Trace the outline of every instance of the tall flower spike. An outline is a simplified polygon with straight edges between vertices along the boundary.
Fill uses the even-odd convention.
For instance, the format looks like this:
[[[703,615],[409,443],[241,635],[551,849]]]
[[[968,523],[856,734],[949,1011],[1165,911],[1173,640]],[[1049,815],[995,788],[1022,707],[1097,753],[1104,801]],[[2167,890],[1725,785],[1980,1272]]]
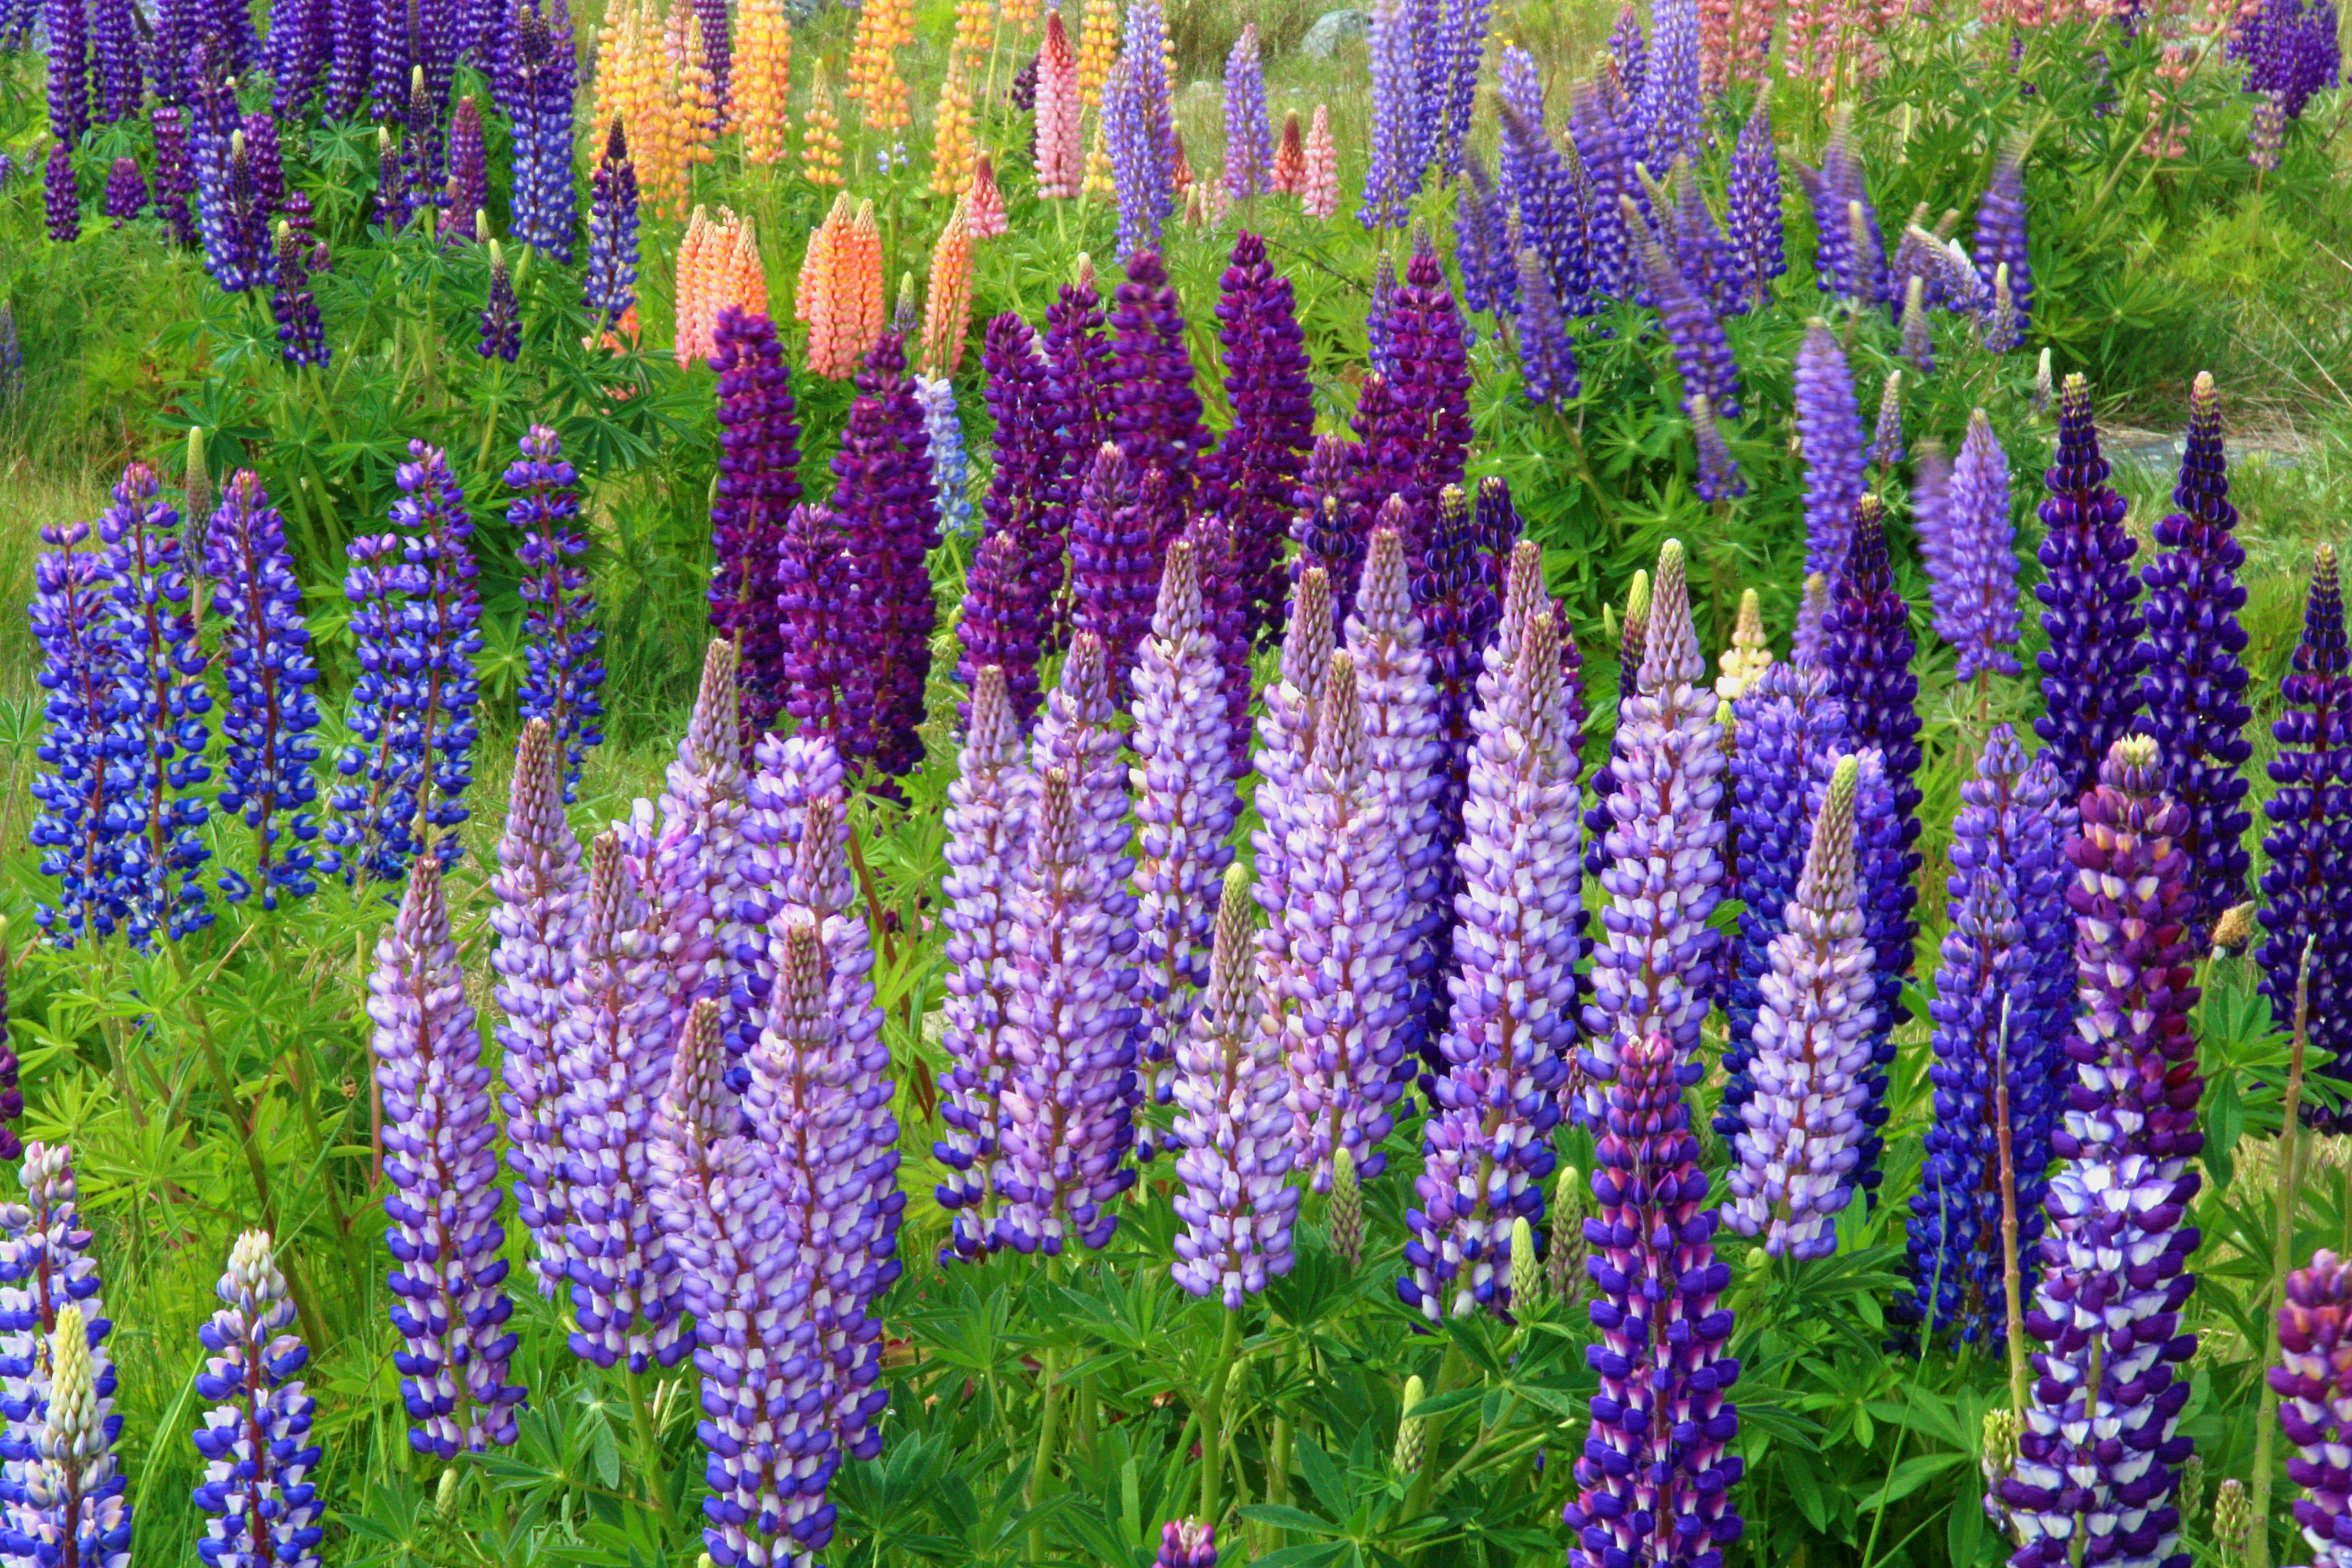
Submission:
[[[1725,1451],[1737,1432],[1737,1409],[1726,1397],[1739,1374],[1739,1362],[1727,1353],[1733,1315],[1718,1304],[1731,1272],[1714,1254],[1715,1213],[1706,1206],[1707,1175],[1700,1166],[1675,1047],[1659,1036],[1626,1041],[1600,1116],[1592,1185],[1596,1215],[1583,1225],[1594,1295],[1588,1310],[1601,1342],[1588,1348],[1587,1361],[1601,1380],[1591,1403],[1592,1422],[1575,1470],[1578,1496],[1563,1511],[1573,1539],[1568,1558],[1573,1568],[1603,1568],[1624,1561],[1711,1563],[1741,1529],[1728,1497],[1740,1468]]]
[[[2334,1251],[2321,1249],[2309,1266],[2288,1274],[2277,1320],[2280,1362],[2266,1373],[2269,1387],[2280,1396],[2278,1413],[2283,1433],[2297,1452],[2288,1462],[2288,1476],[2308,1494],[2294,1504],[2294,1518],[2315,1553],[2314,1562],[2331,1562],[2342,1552],[2341,1535],[2352,1516],[2352,1481],[2342,1460],[2343,1446],[2352,1428],[2352,1382],[2344,1370],[2352,1344],[2352,1271]]]
[[[1773,281],[1786,271],[1782,235],[1780,173],[1766,95],[1760,93],[1736,144],[1727,194],[1727,237],[1738,263],[1740,281],[1753,307],[1760,309],[1770,297]]]
[[[1181,506],[1193,494],[1196,461],[1207,447],[1181,300],[1158,252],[1140,252],[1128,259],[1126,279],[1118,286],[1108,321],[1111,336],[1109,370],[1104,385],[1105,438],[1115,441],[1140,471],[1156,468],[1165,474],[1172,505],[1164,534],[1152,542],[1161,548],[1181,525]],[[1144,565],[1149,584],[1160,552],[1157,547]]]
[[[7,921],[0,916],[0,1159],[20,1159],[23,1150],[17,1124],[23,1116],[24,1101],[19,1082],[19,1055],[9,1038],[5,1021],[9,974],[12,963]]]
[[[1587,875],[1597,878],[1609,863],[1605,839],[1612,820],[1606,802],[1617,787],[1614,762],[1626,745],[1628,706],[1637,693],[1640,671],[1644,659],[1650,620],[1652,594],[1649,572],[1637,568],[1628,584],[1622,616],[1617,622],[1619,657],[1609,764],[1601,769],[1593,782],[1593,802],[1584,814],[1588,833],[1584,852]]]
[[[1936,632],[1958,651],[1954,679],[1965,682],[1985,674],[2016,675],[2019,666],[2010,648],[2019,638],[2014,534],[2007,460],[1981,408],[1972,413],[1965,440],[1952,466],[1948,488],[1935,512],[1919,512],[1922,550],[1929,563]]]
[[[604,331],[614,331],[635,310],[638,255],[638,182],[623,121],[613,121],[604,151],[592,177],[589,224],[590,246],[583,280],[584,304]]]
[[[2243,805],[2249,784],[2241,770],[2252,750],[2243,732],[2252,714],[2243,696],[2250,676],[2241,658],[2249,640],[2238,618],[2248,595],[2237,578],[2245,552],[2233,534],[2239,513],[2230,502],[2219,404],[2210,374],[2197,377],[2173,510],[2154,526],[2157,553],[2142,570],[2144,641],[2140,644],[2146,708],[2139,728],[2158,741],[2168,770],[2168,791],[2188,815],[2181,847],[2188,858],[2191,904],[2188,917],[2191,946],[2200,952],[2218,919],[2242,898],[2249,859],[2242,843],[2252,816]]]
[[[58,902],[36,905],[35,923],[61,947],[110,935],[123,912],[121,818],[133,795],[131,772],[116,742],[122,652],[107,604],[103,553],[79,547],[90,534],[87,522],[42,525],[30,612],[33,633],[43,652],[37,680],[44,690],[45,734],[30,793],[39,807],[27,835],[43,875],[58,879]]]
[[[969,576],[957,626],[964,652],[956,677],[971,689],[982,668],[993,662],[1003,668],[1017,721],[1025,725],[1038,706],[1037,668],[1044,655],[1053,596],[1061,587],[1065,550],[1053,495],[1061,475],[1054,392],[1034,331],[1017,316],[1007,312],[990,321],[983,334],[984,398],[994,427],[993,460],[988,489],[982,501],[982,541]]]
[[[1192,542],[1181,539],[1170,545],[1150,635],[1143,641],[1134,679],[1134,791],[1139,825],[1135,911],[1139,1068],[1154,1101],[1165,1103],[1177,1047],[1187,1035],[1197,996],[1209,983],[1211,950],[1217,914],[1208,895],[1234,858],[1226,842],[1239,811],[1220,690],[1224,676],[1214,636],[1204,623],[1200,564]]]
[[[575,800],[582,763],[588,749],[602,742],[602,705],[597,694],[606,673],[597,654],[602,636],[591,618],[594,607],[585,572],[573,563],[586,552],[586,537],[576,525],[580,504],[576,469],[563,458],[560,439],[550,426],[532,426],[520,442],[520,459],[507,467],[501,481],[518,494],[507,510],[507,521],[521,534],[515,550],[525,575],[520,584],[530,671],[519,700],[524,720],[545,720],[552,732],[566,805]]]
[[[120,1417],[111,1414],[111,1372],[89,1342],[100,1329],[86,1324],[81,1308],[68,1304],[58,1311],[55,1331],[47,1337],[46,1358],[52,1370],[47,1419],[33,1446],[30,1462],[24,1467],[17,1539],[30,1539],[61,1563],[90,1568],[128,1568],[131,1531],[131,1508],[123,1494],[127,1483],[111,1449],[120,1431]]]
[[[755,735],[772,726],[794,689],[786,678],[778,569],[788,521],[800,497],[800,424],[778,333],[768,317],[730,309],[720,311],[715,332],[719,459],[711,508],[714,567],[709,595],[713,629],[735,645],[748,731]]]
[[[1763,1237],[1768,1254],[1803,1259],[1830,1256],[1836,1248],[1835,1217],[1851,1201],[1869,1091],[1870,1027],[1876,995],[1856,888],[1854,816],[1860,766],[1851,755],[1838,761],[1814,823],[1804,868],[1769,951],[1748,1066],[1755,1091],[1739,1110],[1744,1126],[1734,1141],[1738,1162],[1728,1179],[1723,1221],[1741,1236]]]
[[[2274,1026],[2284,1032],[2294,1026],[2297,987],[2306,942],[2311,952],[2308,984],[2310,1040],[2315,1069],[2352,1082],[2352,915],[2336,894],[2352,876],[2352,648],[2348,648],[2335,550],[2323,543],[2315,553],[2301,637],[2282,686],[2283,711],[2272,725],[2279,753],[2267,765],[2275,788],[2264,807],[2273,827],[2263,841],[2268,864],[2262,877],[2263,943],[2258,954]]]
[[[410,1444],[419,1453],[441,1458],[514,1442],[525,1390],[505,1383],[516,1337],[505,1329],[514,1305],[503,1289],[509,1265],[498,1257],[504,1237],[491,1137],[489,1079],[448,922],[438,861],[427,855],[414,866],[399,916],[379,941],[368,1002],[377,1084],[383,1101],[385,1203],[394,1255],[392,1322],[405,1346],[394,1359],[411,1423]]]
[[[1555,1163],[1549,1142],[1568,1074],[1577,1018],[1577,962],[1582,943],[1577,812],[1580,738],[1567,718],[1558,629],[1544,605],[1521,632],[1509,668],[1482,677],[1458,860],[1451,1010],[1441,1050],[1446,1067],[1429,1090],[1434,1106],[1424,1131],[1425,1167],[1414,1188],[1422,1206],[1408,1213],[1407,1278],[1399,1280],[1400,1296],[1431,1320],[1512,1306],[1514,1271],[1535,1261],[1514,1254],[1514,1236],[1543,1214],[1544,1183]]]
[[[309,1477],[320,1459],[320,1448],[309,1440],[315,1403],[297,1375],[308,1363],[309,1350],[291,1330],[296,1311],[266,1231],[242,1233],[215,1290],[223,1305],[197,1332],[208,1357],[194,1385],[197,1397],[215,1403],[193,1439],[207,1471],[194,1496],[199,1507],[216,1517],[208,1527],[205,1555],[212,1563],[316,1568],[323,1510]]]
[[[75,1311],[88,1327],[79,1338],[90,1353],[91,1392],[99,1402],[99,1441],[108,1447],[119,1436],[121,1417],[110,1414],[117,1378],[104,1344],[112,1326],[105,1316],[92,1234],[81,1219],[70,1147],[33,1142],[26,1146],[20,1173],[26,1201],[0,1207],[0,1419],[6,1423],[0,1442],[9,1463],[1,1494],[16,1523],[31,1501],[28,1469],[47,1423],[58,1364],[47,1350],[67,1311]],[[100,1505],[121,1493],[120,1477],[93,1497]]]
[[[1304,148],[1305,169],[1300,193],[1303,215],[1318,222],[1328,222],[1337,212],[1339,199],[1338,151],[1329,126],[1328,105],[1317,104]]]
[[[2038,554],[2046,580],[2035,588],[2048,647],[2036,657],[2046,711],[2034,724],[2037,735],[2056,757],[2062,785],[2070,800],[2093,788],[2108,747],[2130,729],[2143,701],[2138,675],[2144,667],[2139,579],[2128,567],[2137,545],[2123,527],[2127,503],[2107,482],[2110,468],[2101,455],[2087,383],[2074,374],[2062,386],[2056,452],[2044,481],[2050,493],[2039,510],[2046,534]]]
[[[1046,197],[1071,199],[1079,195],[1085,170],[1079,62],[1057,9],[1049,13],[1039,58],[1035,106],[1034,158],[1038,194]]]
[[[1882,395],[1872,432],[1868,464],[1883,476],[1891,474],[1904,460],[1906,454],[1903,432],[1902,405],[1902,370],[1889,371],[1883,385]]]
[[[850,730],[848,753],[871,763],[881,777],[897,778],[913,771],[924,755],[920,736],[937,608],[926,557],[940,542],[940,522],[921,409],[905,369],[904,343],[897,333],[885,333],[873,345],[832,465],[836,482],[830,507],[843,531],[852,570],[856,606],[874,645],[873,657],[854,667],[854,687],[866,697],[866,725]]]
[[[1808,573],[1833,573],[1845,556],[1855,506],[1866,489],[1864,436],[1846,358],[1825,321],[1813,319],[1797,355],[1795,376],[1796,428],[1804,470]]]
[[[310,285],[310,268],[305,258],[303,239],[282,220],[278,231],[271,308],[285,363],[298,370],[305,366],[325,367],[331,358],[316,298]],[[312,254],[323,258],[323,243]]]
[[[1184,1185],[1175,1208],[1186,1229],[1175,1241],[1174,1279],[1194,1296],[1216,1297],[1228,1310],[1237,1310],[1271,1279],[1287,1273],[1293,1259],[1291,1235],[1301,1194],[1286,1181],[1293,1161],[1280,1041],[1264,1026],[1264,1004],[1255,965],[1247,873],[1236,865],[1224,873],[1207,985],[1175,1050],[1176,1173]]]
[[[1646,640],[1634,695],[1621,703],[1621,729],[1609,763],[1616,786],[1606,801],[1611,820],[1602,840],[1608,865],[1600,877],[1608,899],[1585,1016],[1587,1045],[1579,1060],[1592,1087],[1586,1089],[1587,1112],[1597,1120],[1604,1111],[1603,1086],[1615,1079],[1621,1054],[1658,1036],[1671,1042],[1681,1082],[1696,1082],[1698,1033],[1717,982],[1720,938],[1709,921],[1721,898],[1725,826],[1720,810],[1724,761],[1720,705],[1707,688],[1687,595],[1684,549],[1670,540],[1660,553]]]
[[[1295,584],[1276,677],[1265,687],[1255,763],[1258,780],[1254,801],[1262,826],[1253,832],[1255,897],[1270,920],[1258,939],[1268,963],[1286,962],[1289,945],[1282,917],[1291,897],[1285,847],[1303,819],[1307,767],[1311,760],[1336,642],[1328,574],[1322,566],[1308,565]]]
[[[1234,423],[1214,449],[1208,485],[1232,525],[1236,569],[1251,641],[1279,628],[1286,578],[1282,542],[1313,435],[1312,384],[1302,330],[1296,317],[1290,281],[1273,268],[1261,237],[1245,230],[1237,236],[1223,281],[1217,310]]]
[[[1166,474],[1156,468],[1139,477],[1119,447],[1107,442],[1097,452],[1069,526],[1070,588],[1076,626],[1099,637],[1111,659],[1116,679],[1123,685],[1150,617],[1155,535],[1167,492]]]
[[[1230,198],[1242,201],[1268,192],[1270,187],[1272,145],[1257,27],[1246,22],[1225,63],[1224,96],[1225,161],[1224,189]]]
[[[1427,129],[1419,122],[1426,110],[1418,89],[1412,0],[1380,0],[1372,13],[1369,37],[1371,121],[1369,166],[1358,219],[1368,229],[1393,228],[1404,224],[1411,200],[1421,190],[1426,156],[1417,155]]]
[[[2027,218],[2020,153],[2015,148],[2004,148],[1979,203],[1976,218],[1972,253],[1978,274],[1988,292],[1994,290],[1998,274],[2005,268],[2016,335],[2021,335],[2030,326],[2033,291],[2033,280],[2027,251]]]

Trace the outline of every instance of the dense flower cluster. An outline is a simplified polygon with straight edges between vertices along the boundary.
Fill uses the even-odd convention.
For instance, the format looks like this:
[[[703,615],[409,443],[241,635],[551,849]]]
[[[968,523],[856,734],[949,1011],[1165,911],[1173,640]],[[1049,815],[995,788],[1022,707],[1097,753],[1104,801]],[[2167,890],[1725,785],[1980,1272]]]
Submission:
[[[296,1311],[267,1232],[250,1230],[239,1236],[216,1289],[222,1306],[197,1332],[208,1358],[194,1382],[197,1397],[215,1403],[193,1440],[205,1465],[205,1479],[194,1491],[198,1506],[215,1516],[199,1551],[219,1568],[317,1568],[324,1510],[309,1478],[320,1460],[320,1447],[309,1441],[315,1402],[296,1375],[308,1363],[309,1350],[291,1330]]]
[[[526,574],[521,583],[529,672],[520,697],[523,720],[543,719],[551,727],[563,772],[563,800],[576,799],[581,765],[588,749],[602,742],[603,707],[598,696],[605,673],[597,653],[603,636],[590,617],[594,606],[584,571],[576,563],[588,543],[578,525],[580,502],[577,470],[563,458],[560,437],[546,426],[532,426],[520,442],[520,458],[506,468],[501,481],[518,495],[507,509],[507,521],[520,533],[516,558]]]
[[[2069,375],[2061,389],[2056,451],[2044,480],[2049,493],[2039,511],[2046,533],[2037,554],[2046,579],[2035,587],[2048,647],[2036,657],[2046,714],[2035,721],[2035,732],[2053,756],[2064,798],[2074,799],[2093,787],[2108,748],[2128,730],[2142,700],[2137,673],[2144,667],[2138,578],[2128,567],[2137,546],[2124,526],[2127,503],[2107,482],[2110,468],[2100,452],[2088,385],[2080,375]]]

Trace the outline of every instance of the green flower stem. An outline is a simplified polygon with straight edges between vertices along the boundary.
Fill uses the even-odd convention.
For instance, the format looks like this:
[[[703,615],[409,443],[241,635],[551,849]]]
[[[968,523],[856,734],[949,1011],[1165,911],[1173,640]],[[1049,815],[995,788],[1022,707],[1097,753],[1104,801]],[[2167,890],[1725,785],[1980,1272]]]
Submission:
[[[1201,1520],[1214,1526],[1220,1520],[1220,1491],[1223,1477],[1223,1409],[1225,1389],[1242,1339],[1242,1312],[1227,1310],[1218,1355],[1211,1367],[1209,1384],[1200,1405],[1202,1458]]]
[[[2309,979],[2314,942],[2307,937],[2298,963],[2291,1061],[2284,1094],[2275,1184],[2276,1226],[2273,1274],[2267,1292],[2265,1366],[2276,1363],[2279,1355],[2278,1321],[2288,1271],[2294,1264],[2294,1217],[2298,1191],[2299,1110],[2309,1026]],[[2266,1377],[2257,1377],[2260,1392],[2249,1500],[2252,1523],[2245,1556],[2247,1568],[2270,1568],[2269,1520],[2278,1396]]]

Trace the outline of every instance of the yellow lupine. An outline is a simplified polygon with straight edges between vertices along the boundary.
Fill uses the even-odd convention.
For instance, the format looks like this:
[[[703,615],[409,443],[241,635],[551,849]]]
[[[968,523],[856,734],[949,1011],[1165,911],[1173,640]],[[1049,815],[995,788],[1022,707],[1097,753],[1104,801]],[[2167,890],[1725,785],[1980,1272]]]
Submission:
[[[1105,128],[1098,115],[1087,161],[1083,194],[1088,196],[1110,196],[1115,195],[1114,173],[1108,151]]]
[[[676,0],[676,5],[687,10],[687,21],[683,31],[685,48],[677,71],[679,115],[677,122],[682,161],[687,163],[707,163],[713,161],[713,145],[718,131],[719,110],[715,84],[708,64],[700,22],[688,0]]]
[[[991,48],[992,15],[988,0],[957,0],[954,48],[969,68],[974,66]]]
[[[914,40],[911,0],[868,0],[861,8],[853,40],[850,61],[849,95],[860,109],[862,123],[868,129],[888,134],[904,129],[911,122],[907,89],[898,69],[897,51]]]
[[[1079,46],[1079,92],[1081,104],[1091,110],[1100,108],[1104,89],[1117,59],[1120,42],[1121,19],[1116,0],[1086,0]]]
[[[741,134],[745,160],[756,163],[773,164],[784,156],[789,108],[791,31],[779,0],[743,0],[730,68],[729,126]]]
[[[843,143],[839,130],[839,121],[823,59],[817,60],[813,68],[809,102],[805,113],[803,139],[803,176],[813,185],[840,187],[843,184]]]
[[[951,54],[935,113],[935,130],[930,189],[937,194],[952,197],[963,195],[971,184],[974,154],[971,94],[961,57]]]

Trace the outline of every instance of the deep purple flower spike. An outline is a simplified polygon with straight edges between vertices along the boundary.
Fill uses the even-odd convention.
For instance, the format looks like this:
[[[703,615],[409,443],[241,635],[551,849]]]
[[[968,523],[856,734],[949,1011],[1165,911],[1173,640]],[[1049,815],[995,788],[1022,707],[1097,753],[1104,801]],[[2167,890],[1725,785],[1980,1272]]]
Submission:
[[[2087,383],[2071,374],[2062,386],[2056,454],[2044,479],[2049,494],[2039,510],[2046,534],[2038,554],[2046,580],[2036,587],[2048,647],[2036,657],[2046,712],[2035,724],[2036,734],[2054,755],[2065,795],[2074,799],[2094,786],[2108,748],[2131,728],[2143,700],[2139,673],[2144,668],[2139,578],[2128,567],[2137,546],[2123,526],[2127,503],[2106,481],[2111,468],[2101,456]]]

